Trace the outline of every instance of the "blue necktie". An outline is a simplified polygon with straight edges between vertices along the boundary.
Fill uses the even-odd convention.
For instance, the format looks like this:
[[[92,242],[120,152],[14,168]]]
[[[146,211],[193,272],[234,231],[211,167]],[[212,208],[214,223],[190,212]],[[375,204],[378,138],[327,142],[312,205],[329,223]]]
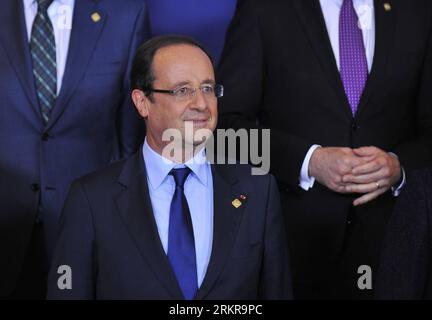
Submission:
[[[30,45],[34,77],[38,99],[44,123],[47,123],[56,99],[57,85],[57,76],[56,53],[55,39],[54,34],[53,27],[48,15],[47,10],[53,0],[37,0],[38,8],[37,14],[34,21],[31,34]]]
[[[187,200],[185,196],[183,187],[186,180],[191,171],[188,167],[179,169],[172,169],[170,173],[174,178],[176,184],[176,188],[171,202],[169,224],[168,249],[168,257],[184,296],[186,300],[193,300],[198,289],[196,260],[195,247],[193,230],[191,218]]]
[[[344,0],[340,13],[339,28],[340,62],[340,73],[343,84],[353,115],[355,115],[368,77],[368,70],[367,59],[363,39],[362,31],[359,26],[359,21],[352,0]]]

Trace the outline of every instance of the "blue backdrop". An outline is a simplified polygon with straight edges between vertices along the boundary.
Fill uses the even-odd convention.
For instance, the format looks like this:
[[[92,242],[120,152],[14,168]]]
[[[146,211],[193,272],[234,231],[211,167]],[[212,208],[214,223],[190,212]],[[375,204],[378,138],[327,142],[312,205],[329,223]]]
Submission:
[[[201,42],[211,53],[217,65],[224,44],[225,34],[234,13],[236,4],[236,0],[148,0],[151,27],[153,36],[170,33],[183,34],[188,35]]]

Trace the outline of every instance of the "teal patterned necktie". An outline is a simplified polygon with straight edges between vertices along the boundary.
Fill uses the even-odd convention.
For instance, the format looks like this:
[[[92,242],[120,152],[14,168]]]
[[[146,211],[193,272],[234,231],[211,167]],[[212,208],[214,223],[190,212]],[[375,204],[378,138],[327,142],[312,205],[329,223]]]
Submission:
[[[56,99],[57,85],[57,74],[56,53],[55,40],[53,26],[46,11],[53,1],[54,0],[37,0],[38,8],[37,14],[34,21],[31,34],[30,46],[34,76],[37,94],[42,116],[45,124],[47,123]]]

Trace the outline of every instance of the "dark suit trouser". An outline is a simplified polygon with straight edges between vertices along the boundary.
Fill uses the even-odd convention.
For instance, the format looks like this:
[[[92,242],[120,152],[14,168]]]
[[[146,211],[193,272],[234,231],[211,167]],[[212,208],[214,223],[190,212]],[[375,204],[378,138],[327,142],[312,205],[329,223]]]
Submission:
[[[322,269],[326,265],[317,265],[316,270],[321,281],[317,282],[306,283],[297,281],[298,279],[293,278],[293,287],[294,299],[307,300],[312,299],[316,300],[337,299],[372,299],[374,294],[373,290],[375,280],[374,276],[377,269],[382,231],[387,219],[387,215],[379,215],[373,220],[374,226],[371,226],[370,217],[356,214],[354,208],[352,208],[350,223],[346,225],[345,236],[343,240],[343,247],[336,260],[328,268]],[[367,265],[371,267],[372,271],[372,289],[366,289],[360,290],[357,284],[359,278],[363,275],[358,273],[358,268],[362,265]],[[289,207],[284,196],[282,202],[285,213],[289,211]],[[302,261],[303,264],[308,264],[310,261]],[[319,250],[319,243],[317,243],[317,250]]]
[[[12,295],[9,297],[10,299],[25,300],[40,300],[46,298],[46,288],[48,268],[46,261],[47,259],[46,255],[45,242],[44,226],[42,222],[35,223],[30,242],[24,262],[23,267],[18,280],[16,288]]]
[[[311,299],[315,300],[350,299],[372,299],[373,295],[373,290],[360,290],[357,286],[357,280],[362,275],[357,273],[358,267],[364,263],[361,261],[368,261],[367,264],[371,266],[373,271],[376,267],[375,258],[366,255],[363,250],[362,246],[364,235],[363,237],[362,226],[353,221],[347,228],[347,234],[344,240],[344,248],[340,254],[331,271],[323,272],[322,275],[323,279],[322,283],[312,284],[299,283],[294,280],[293,285],[294,299],[307,300]],[[320,272],[319,267],[316,272]]]

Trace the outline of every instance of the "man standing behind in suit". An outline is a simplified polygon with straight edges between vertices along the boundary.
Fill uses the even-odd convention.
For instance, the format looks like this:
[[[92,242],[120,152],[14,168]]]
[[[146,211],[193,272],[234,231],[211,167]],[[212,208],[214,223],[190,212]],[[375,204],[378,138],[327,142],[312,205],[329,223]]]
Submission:
[[[432,248],[431,244],[432,238],[432,169],[415,171],[407,177],[407,187],[401,195],[389,220],[384,238],[378,273],[376,295],[377,299],[397,299],[401,300],[412,299],[432,299]]]
[[[278,179],[285,214],[293,272],[294,296],[298,298],[340,298],[371,297],[375,270],[385,225],[397,195],[404,186],[404,171],[432,164],[432,3],[427,0],[404,1],[396,0],[272,0],[266,1],[246,0],[240,5],[229,30],[219,70],[220,80],[236,90],[228,91],[220,106],[220,126],[226,128],[271,128],[271,171]]]
[[[223,95],[223,87],[216,84],[211,59],[205,49],[191,39],[183,36],[162,36],[150,40],[138,50],[132,69],[131,81],[133,87],[132,98],[139,113],[146,121],[146,138],[142,149],[131,158],[80,179],[73,184],[63,212],[61,230],[49,278],[48,298],[55,299],[286,299],[292,296],[286,243],[278,191],[274,178],[269,175],[251,176],[251,167],[244,165],[213,165],[207,161],[203,141],[194,136],[204,130],[211,135],[217,123],[217,98]],[[179,139],[172,142],[165,136],[168,130],[179,133]],[[188,134],[187,125],[193,125],[193,136]],[[173,154],[165,153],[172,147]]]
[[[130,100],[128,73],[135,50],[147,37],[147,12],[144,0],[2,0],[0,15],[0,251],[0,297],[19,298],[44,298],[46,294],[46,278],[58,228],[58,221],[63,203],[72,180],[107,164],[114,158],[127,156],[136,151],[144,133],[142,124]]]

